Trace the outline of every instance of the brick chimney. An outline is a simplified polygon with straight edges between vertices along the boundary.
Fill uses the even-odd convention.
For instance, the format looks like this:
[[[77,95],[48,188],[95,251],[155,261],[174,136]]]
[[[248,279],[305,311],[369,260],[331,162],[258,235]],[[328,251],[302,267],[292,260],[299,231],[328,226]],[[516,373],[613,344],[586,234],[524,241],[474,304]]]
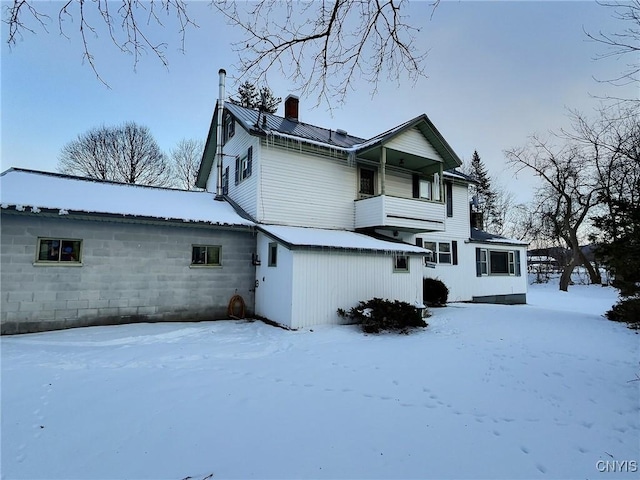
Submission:
[[[297,122],[299,118],[299,98],[294,95],[288,95],[285,100],[284,107],[284,113],[286,119],[291,120]]]

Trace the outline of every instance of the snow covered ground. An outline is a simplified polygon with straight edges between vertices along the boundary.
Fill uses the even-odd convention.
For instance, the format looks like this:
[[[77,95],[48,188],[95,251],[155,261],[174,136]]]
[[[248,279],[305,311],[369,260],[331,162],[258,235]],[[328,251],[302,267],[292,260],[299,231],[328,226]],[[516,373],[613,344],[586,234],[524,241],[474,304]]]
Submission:
[[[201,479],[211,474],[218,478],[638,478],[640,465],[640,381],[631,381],[640,373],[639,334],[600,316],[617,298],[610,288],[576,285],[564,294],[554,285],[533,285],[525,306],[455,304],[434,311],[428,329],[409,336],[365,336],[354,327],[334,327],[292,332],[255,322],[227,321],[190,324],[146,324],[88,328],[1,338],[2,406],[2,479]]]

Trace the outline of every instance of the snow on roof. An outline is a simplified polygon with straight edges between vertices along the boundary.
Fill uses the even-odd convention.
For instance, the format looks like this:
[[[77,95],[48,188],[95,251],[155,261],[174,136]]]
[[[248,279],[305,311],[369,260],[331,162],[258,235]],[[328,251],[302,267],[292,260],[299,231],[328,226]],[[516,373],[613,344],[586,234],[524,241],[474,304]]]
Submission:
[[[537,256],[533,255],[535,256],[529,256],[528,259],[529,262],[535,262],[539,263],[550,262],[557,262],[557,260],[552,257],[548,256],[542,256],[544,255]]]
[[[259,229],[276,238],[292,246],[315,247],[322,247],[358,250],[369,250],[391,252],[401,252],[415,254],[428,254],[430,250],[405,243],[381,240],[362,234],[350,231],[274,225],[258,225]]]
[[[255,225],[250,221],[243,218],[226,202],[216,201],[211,193],[180,190],[100,181],[52,173],[11,168],[0,175],[0,208],[14,207],[21,211],[28,209],[32,212],[36,213],[43,209],[57,210],[62,215],[70,211],[78,212],[155,218],[169,220],[180,220],[186,222],[201,222],[220,225]]]
[[[528,242],[512,239],[493,234],[473,228],[471,230],[471,241],[485,243],[483,242],[493,243],[515,245],[520,245],[524,246],[528,245]]]

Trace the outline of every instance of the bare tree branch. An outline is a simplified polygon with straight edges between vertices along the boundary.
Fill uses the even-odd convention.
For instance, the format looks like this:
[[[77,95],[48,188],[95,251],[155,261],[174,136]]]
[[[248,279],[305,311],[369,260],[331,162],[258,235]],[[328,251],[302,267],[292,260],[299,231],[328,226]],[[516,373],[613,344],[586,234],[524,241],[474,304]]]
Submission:
[[[588,38],[605,46],[607,50],[596,56],[596,59],[615,57],[629,59],[625,70],[615,77],[607,79],[596,79],[597,81],[609,83],[618,86],[640,83],[640,0],[631,0],[629,1],[603,1],[598,3],[602,6],[613,10],[613,16],[625,25],[620,32],[612,33],[605,32],[601,30],[596,33],[584,31]],[[629,101],[640,102],[640,97],[623,100]]]
[[[372,84],[372,93],[376,92],[379,82],[383,79],[398,81],[404,74],[414,81],[425,76],[423,64],[427,52],[422,52],[415,44],[415,34],[420,30],[412,27],[401,13],[407,4],[407,0],[337,0],[333,2],[302,2],[270,0],[238,5],[236,1],[220,0],[211,3],[227,18],[228,23],[243,32],[244,38],[233,46],[239,56],[239,78],[258,84],[266,83],[269,72],[275,70],[295,85],[302,95],[315,95],[318,104],[324,102],[331,106],[332,101],[343,102],[356,81],[364,79]],[[434,9],[440,1],[431,3]]]
[[[83,59],[87,62],[100,82],[108,86],[107,81],[102,77],[94,54],[95,42],[99,41],[101,29],[105,29],[110,40],[120,51],[132,55],[134,70],[142,54],[150,53],[159,59],[163,65],[168,66],[165,54],[167,43],[152,39],[149,35],[150,25],[164,26],[159,13],[163,12],[166,16],[175,18],[178,22],[182,50],[184,50],[186,32],[189,27],[198,27],[188,14],[186,0],[121,0],[117,3],[109,0],[66,0],[58,10],[58,30],[63,37],[70,38],[68,26],[73,24],[79,35],[83,53]],[[48,15],[42,14],[38,9],[36,0],[13,0],[13,4],[3,8],[3,22],[9,26],[7,42],[10,46],[16,45],[17,39],[22,37],[23,32],[36,33],[36,29],[40,28],[48,32],[47,26],[51,19]],[[29,26],[35,22],[35,26]]]
[[[190,190],[196,189],[196,184],[200,162],[204,148],[204,142],[200,140],[190,139],[182,139],[170,153],[172,163],[174,184],[178,187],[183,189]]]

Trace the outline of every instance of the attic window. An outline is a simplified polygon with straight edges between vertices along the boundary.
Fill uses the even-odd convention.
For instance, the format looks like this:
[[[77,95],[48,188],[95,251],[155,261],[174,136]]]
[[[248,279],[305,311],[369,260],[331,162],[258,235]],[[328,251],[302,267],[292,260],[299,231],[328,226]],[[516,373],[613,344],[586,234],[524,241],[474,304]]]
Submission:
[[[235,133],[235,122],[232,116],[226,113],[223,124],[224,132],[224,144],[233,137]]]
[[[237,185],[246,179],[251,176],[252,172],[253,154],[253,147],[249,145],[246,156],[241,157],[239,156],[236,157],[235,166],[235,184]]]

